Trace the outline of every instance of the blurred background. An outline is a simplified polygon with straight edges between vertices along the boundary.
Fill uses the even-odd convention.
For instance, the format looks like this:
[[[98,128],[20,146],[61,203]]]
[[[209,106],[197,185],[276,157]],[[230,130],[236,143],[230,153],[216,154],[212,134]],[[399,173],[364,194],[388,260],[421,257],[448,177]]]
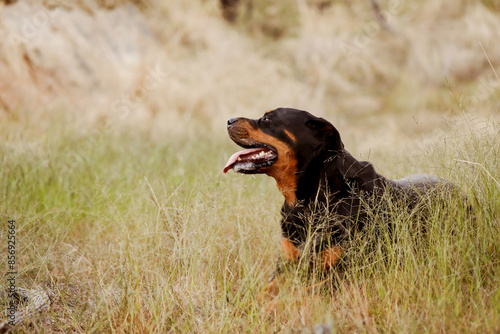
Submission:
[[[328,119],[339,128],[348,149],[353,147],[367,158],[376,147],[398,150],[411,157],[410,148],[425,149],[426,141],[434,143],[444,138],[450,127],[482,128],[484,119],[498,116],[500,105],[500,0],[424,0],[416,2],[397,0],[305,0],[301,1],[227,0],[162,1],[156,0],[44,0],[22,1],[3,0],[0,6],[0,119],[44,119],[58,111],[70,116],[73,123],[104,122],[115,129],[130,125],[132,131],[147,131],[160,138],[166,135],[205,133],[209,135],[225,135],[225,120],[233,116],[259,117],[265,111],[282,106],[304,109]]]

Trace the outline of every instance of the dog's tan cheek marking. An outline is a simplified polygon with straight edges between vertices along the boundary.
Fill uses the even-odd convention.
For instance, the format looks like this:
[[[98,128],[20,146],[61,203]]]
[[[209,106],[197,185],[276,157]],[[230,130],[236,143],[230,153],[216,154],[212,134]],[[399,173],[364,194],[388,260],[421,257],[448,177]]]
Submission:
[[[339,261],[343,253],[343,249],[339,246],[333,246],[323,251],[321,255],[321,264],[323,268],[324,271],[329,270],[333,268]]]
[[[293,152],[288,145],[272,136],[266,134],[259,129],[249,131],[249,137],[258,142],[270,145],[277,149],[278,156],[278,160],[266,170],[266,174],[276,179],[278,188],[285,198],[285,200],[290,207],[296,206],[297,200],[296,193],[297,181],[296,177],[297,165],[297,161]]]
[[[282,238],[281,243],[281,252],[284,259],[288,261],[296,262],[299,260],[300,256],[300,252],[293,243],[289,240],[285,238]]]

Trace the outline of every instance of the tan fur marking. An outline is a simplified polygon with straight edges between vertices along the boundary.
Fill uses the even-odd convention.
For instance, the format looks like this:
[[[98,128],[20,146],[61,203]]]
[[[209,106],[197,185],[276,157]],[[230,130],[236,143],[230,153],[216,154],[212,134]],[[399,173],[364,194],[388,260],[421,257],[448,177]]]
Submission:
[[[281,243],[281,252],[285,260],[290,261],[296,262],[299,260],[300,256],[300,252],[292,242],[285,238],[282,238]]]
[[[296,139],[294,135],[287,130],[285,129],[284,131],[287,136],[294,142],[296,142]]]
[[[276,278],[269,283],[266,288],[265,288],[258,294],[256,299],[260,302],[268,301],[264,307],[262,311],[265,313],[276,313],[282,303],[282,301],[277,297],[279,293],[279,286],[285,282],[285,276],[280,277]]]
[[[322,252],[321,257],[321,264],[323,268],[323,270],[329,270],[333,268],[335,264],[337,264],[343,252],[342,248],[338,246],[334,246],[332,247],[327,249]]]
[[[273,297],[277,296],[279,292],[278,283],[276,279],[273,279],[259,294],[259,299],[262,299],[267,296],[268,297]]]
[[[285,198],[286,201],[289,206],[294,206],[297,202],[296,193],[297,181],[296,177],[297,167],[297,161],[293,152],[288,145],[272,136],[265,133],[258,129],[248,129],[247,127],[249,137],[257,142],[273,146],[277,151],[278,157],[277,161],[264,172],[276,180],[278,188]]]

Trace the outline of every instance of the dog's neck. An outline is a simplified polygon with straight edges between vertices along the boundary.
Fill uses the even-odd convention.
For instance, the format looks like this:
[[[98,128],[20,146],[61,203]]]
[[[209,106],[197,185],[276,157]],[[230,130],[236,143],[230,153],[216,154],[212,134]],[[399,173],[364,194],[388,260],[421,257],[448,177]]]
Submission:
[[[301,166],[298,166],[298,170],[295,174],[297,187],[294,190],[293,195],[289,193],[286,195],[282,192],[285,197],[285,202],[291,209],[297,204],[315,198],[320,188],[322,182],[324,183],[327,177],[326,172],[332,164],[336,163],[335,158],[344,151],[328,151],[328,154],[315,156],[307,160],[306,161],[308,162]],[[294,201],[287,200],[287,196],[290,198],[294,198]]]
[[[277,183],[277,187],[284,197],[285,198],[285,202],[289,207],[293,207],[297,205],[298,201],[297,195],[297,191],[296,182],[286,182],[285,183],[284,178],[275,178]]]

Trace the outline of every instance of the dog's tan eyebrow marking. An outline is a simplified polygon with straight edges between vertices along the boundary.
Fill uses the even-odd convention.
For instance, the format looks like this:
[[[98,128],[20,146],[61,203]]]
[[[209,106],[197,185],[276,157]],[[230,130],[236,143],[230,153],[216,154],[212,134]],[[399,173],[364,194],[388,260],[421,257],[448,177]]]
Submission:
[[[296,137],[286,129],[284,129],[285,134],[291,139],[291,141],[295,143],[296,141]]]
[[[270,111],[266,111],[265,114],[268,114],[272,112],[274,110],[268,110]]]

